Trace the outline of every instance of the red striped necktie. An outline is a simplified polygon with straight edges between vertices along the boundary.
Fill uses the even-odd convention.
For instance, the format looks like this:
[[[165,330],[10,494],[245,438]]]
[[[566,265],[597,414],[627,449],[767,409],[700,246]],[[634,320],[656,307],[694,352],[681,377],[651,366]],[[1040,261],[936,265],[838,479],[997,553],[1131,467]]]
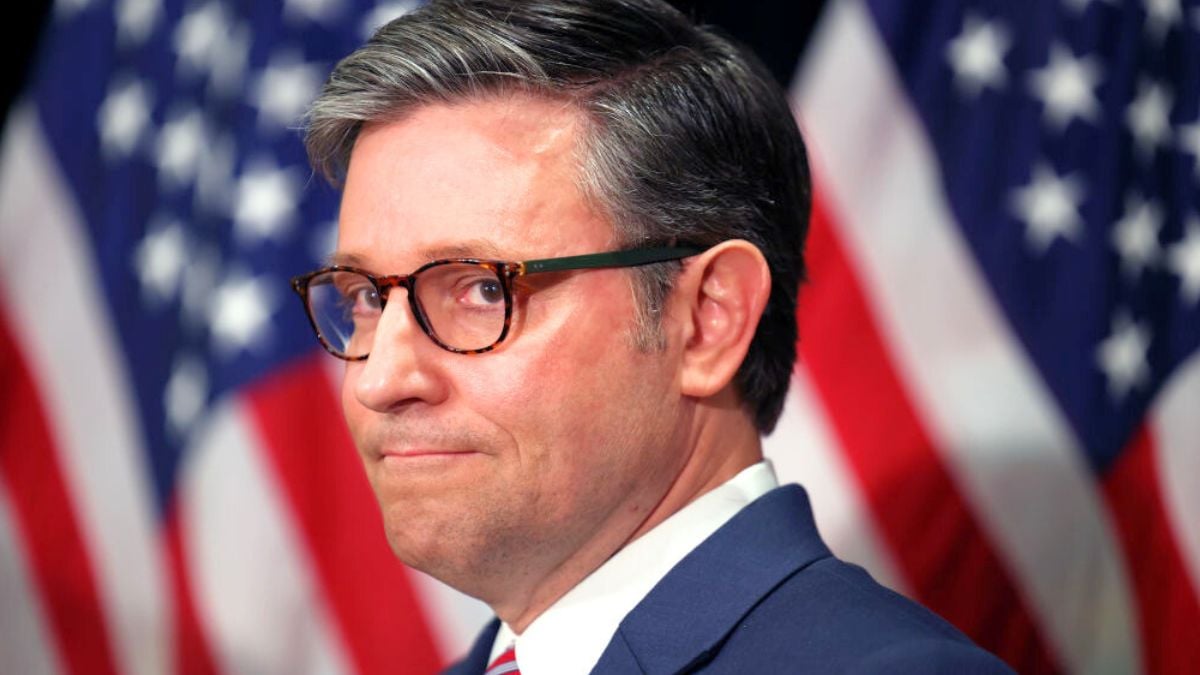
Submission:
[[[484,675],[509,675],[511,674],[520,675],[515,653],[515,647],[510,647],[494,660],[485,671]]]

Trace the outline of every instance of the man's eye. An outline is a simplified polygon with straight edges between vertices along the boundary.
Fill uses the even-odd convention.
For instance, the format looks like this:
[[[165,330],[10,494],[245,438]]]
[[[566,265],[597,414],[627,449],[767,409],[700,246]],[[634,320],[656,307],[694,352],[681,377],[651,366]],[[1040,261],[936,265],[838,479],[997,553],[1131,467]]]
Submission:
[[[380,300],[378,291],[370,284],[362,284],[343,289],[341,295],[346,306],[352,313],[374,313],[380,310]]]
[[[483,307],[502,305],[504,301],[503,289],[499,281],[491,276],[474,280],[468,283],[463,284],[464,288],[458,295],[459,302],[470,306]]]

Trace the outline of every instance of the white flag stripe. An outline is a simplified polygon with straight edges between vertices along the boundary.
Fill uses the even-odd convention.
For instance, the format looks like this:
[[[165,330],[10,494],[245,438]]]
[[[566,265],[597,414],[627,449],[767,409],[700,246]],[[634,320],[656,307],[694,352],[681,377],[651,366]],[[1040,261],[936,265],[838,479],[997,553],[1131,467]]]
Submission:
[[[465,656],[483,628],[494,616],[490,608],[482,602],[468,596],[421,572],[410,570],[409,577],[423,609],[423,615],[436,641],[439,652],[448,663],[456,662]]]
[[[120,371],[123,362],[105,306],[73,197],[60,177],[32,108],[22,106],[10,114],[0,156],[0,285],[18,343],[22,345],[53,422],[64,480],[76,503],[81,533],[93,563],[99,597],[112,637],[119,672],[151,675],[166,672],[171,624],[167,610],[162,551],[159,547],[153,502],[140,438],[136,428],[132,395]]]
[[[214,660],[224,673],[353,673],[340,633],[324,599],[299,532],[271,468],[265,462],[250,420],[245,419],[242,405],[231,399],[220,403],[190,446],[180,481],[180,526],[185,560],[199,619],[209,638]]]
[[[1129,585],[1107,512],[1070,430],[1012,335],[969,259],[943,197],[933,155],[864,5],[853,0],[833,6],[811,52],[800,85],[799,108],[834,210],[839,215],[848,251],[894,354],[897,366],[952,475],[1024,593],[1053,650],[1069,672],[1136,672],[1141,662]]]
[[[29,563],[23,553],[22,539],[15,521],[9,495],[3,481],[0,481],[0,577],[3,581],[0,585],[0,673],[17,673],[31,675],[51,674],[61,672],[52,635],[40,602],[34,594],[38,587],[29,569]]]
[[[878,532],[860,486],[831,432],[824,410],[812,388],[810,377],[802,362],[794,373],[783,413],[774,432],[764,439],[764,452],[772,462],[781,483],[799,482],[811,497],[815,520],[826,542],[838,557],[866,568],[876,580],[894,590],[911,595],[907,582],[899,572],[886,544]]]
[[[1161,486],[1166,510],[1170,518],[1170,527],[1191,579],[1193,592],[1200,593],[1200,448],[1196,447],[1200,435],[1200,355],[1193,355],[1190,360],[1181,366],[1167,383],[1157,400],[1157,407],[1151,414],[1151,423],[1155,434],[1158,481]]]

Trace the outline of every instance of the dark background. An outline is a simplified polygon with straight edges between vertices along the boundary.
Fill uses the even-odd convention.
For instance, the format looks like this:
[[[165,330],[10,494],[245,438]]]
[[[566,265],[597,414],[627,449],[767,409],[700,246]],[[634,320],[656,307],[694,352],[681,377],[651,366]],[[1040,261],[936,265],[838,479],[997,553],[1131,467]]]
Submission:
[[[824,0],[670,0],[672,4],[701,22],[718,26],[726,33],[754,49],[785,87],[789,83]],[[37,42],[46,23],[51,3],[47,0],[31,0],[17,4],[24,16],[15,16],[18,12],[12,11],[4,29],[0,30],[0,43],[5,51],[0,68],[0,124],[20,90],[36,53]]]

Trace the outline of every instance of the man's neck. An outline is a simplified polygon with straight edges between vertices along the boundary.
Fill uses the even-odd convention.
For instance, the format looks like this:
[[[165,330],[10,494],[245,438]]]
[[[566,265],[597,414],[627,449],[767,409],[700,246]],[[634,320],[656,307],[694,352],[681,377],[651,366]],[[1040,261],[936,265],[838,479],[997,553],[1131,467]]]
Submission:
[[[620,528],[602,528],[601,533],[584,544],[536,584],[522,597],[511,595],[500,602],[490,603],[497,615],[519,634],[545,610],[622,548],[657,526],[700,496],[725,483],[744,469],[762,460],[761,440],[749,417],[737,402],[715,399],[698,404],[696,417],[686,437],[691,451],[683,465],[655,506],[649,510],[642,520]],[[614,513],[611,518],[615,523],[626,514]]]
[[[743,509],[779,485],[770,463],[763,460],[688,504],[656,527],[629,543],[550,606],[517,636],[508,625],[502,625],[492,644],[493,658],[515,643],[522,660],[522,670],[544,674],[590,672],[620,624],[677,565]]]

